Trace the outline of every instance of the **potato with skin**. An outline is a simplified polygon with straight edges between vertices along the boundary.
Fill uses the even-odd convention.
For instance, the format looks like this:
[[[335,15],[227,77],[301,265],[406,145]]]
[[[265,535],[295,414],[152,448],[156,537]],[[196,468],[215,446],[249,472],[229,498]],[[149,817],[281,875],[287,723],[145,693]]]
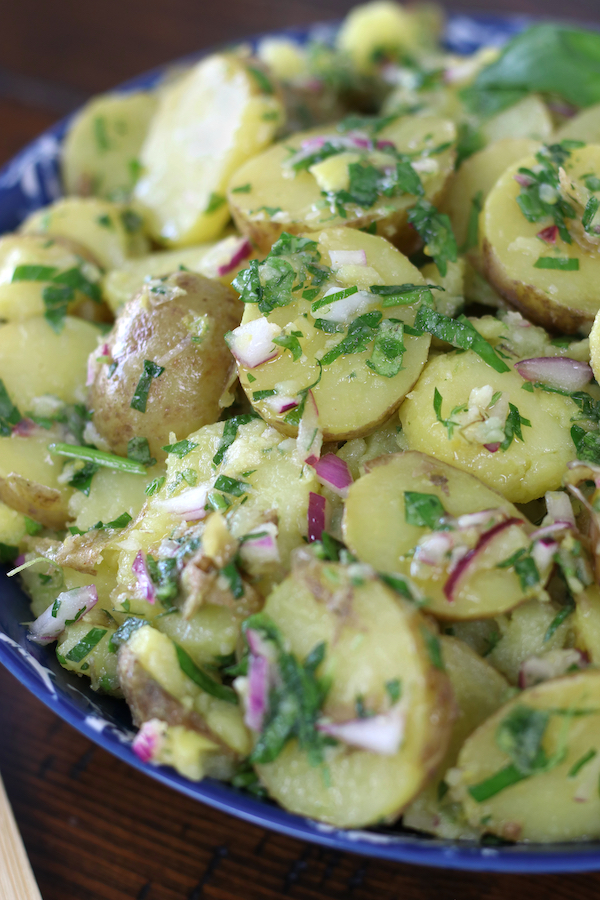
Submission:
[[[37,521],[50,528],[61,529],[71,518],[68,505],[73,489],[59,481],[63,466],[64,460],[49,454],[47,447],[52,440],[60,440],[60,435],[38,428],[31,436],[23,437],[16,434],[6,437],[0,437],[0,500],[10,508]]]
[[[598,734],[600,723],[600,671],[590,670],[548,681],[522,692],[511,702],[503,706],[465,741],[450,779],[452,797],[462,803],[470,825],[508,840],[543,842],[591,840],[600,837],[600,816]],[[543,766],[534,758],[538,751],[543,752],[546,762]]]
[[[225,195],[227,184],[234,171],[248,159],[261,152],[272,140],[283,117],[283,108],[272,83],[254,60],[245,60],[232,54],[216,54],[203,59],[173,85],[164,89],[140,156],[143,172],[133,194],[145,213],[153,239],[174,247],[191,245],[216,238],[230,217]]]
[[[490,367],[472,351],[449,353],[432,358],[425,368],[418,382],[400,408],[400,420],[410,448],[424,452],[473,474],[513,503],[526,503],[543,495],[546,491],[559,489],[566,464],[576,458],[576,449],[570,435],[573,416],[577,415],[577,408],[569,397],[536,389],[534,393],[522,390],[523,380],[515,369],[501,374]],[[437,388],[442,399],[441,418],[449,420],[452,410],[468,405],[473,389],[491,385],[493,392],[502,392],[518,410],[521,418],[531,423],[521,427],[522,441],[514,438],[506,450],[489,451],[484,443],[474,442],[459,426],[450,431],[437,417],[434,408],[434,393]]]
[[[323,138],[324,142],[351,139],[337,124],[293,135],[251,159],[234,173],[228,188],[228,200],[236,226],[265,254],[283,231],[294,234],[343,226],[353,229],[371,228],[408,254],[419,247],[419,238],[407,221],[408,210],[417,202],[417,195],[405,192],[390,196],[380,193],[370,206],[344,200],[341,211],[334,198],[335,193],[349,188],[349,166],[362,160],[381,169],[395,166],[396,158],[388,152],[365,149],[365,142],[371,138],[366,131],[357,132],[360,146],[331,156],[310,167],[296,172],[286,163],[293,149],[298,152],[306,141]],[[377,133],[376,143],[384,148],[389,142],[402,153],[410,154],[413,166],[421,178],[425,198],[435,204],[440,201],[454,166],[456,131],[454,124],[448,120],[431,116],[403,116]]]
[[[311,305],[336,283],[341,291],[348,285],[363,290],[372,285],[426,284],[419,271],[386,240],[351,229],[337,228],[307,235],[309,239],[317,242],[322,265],[332,266],[330,254],[340,251],[365,252],[366,266],[338,266],[310,301],[304,298],[301,291],[292,294],[291,304],[273,309],[268,316],[268,322],[289,332],[296,331],[303,356],[295,360],[290,351],[282,349],[275,357],[253,368],[238,364],[241,385],[260,415],[282,433],[295,436],[298,427],[286,420],[286,412],[278,413],[272,402],[277,394],[301,399],[303,390],[310,386],[319,411],[319,425],[326,440],[343,440],[367,434],[388,419],[417,380],[427,357],[430,341],[429,334],[417,337],[404,333],[402,340],[405,347],[400,370],[391,377],[383,377],[367,365],[373,351],[373,340],[363,351],[342,355],[320,369],[318,360],[344,338],[346,327],[340,327],[338,334],[320,330],[315,323],[326,311],[325,305],[313,312]],[[368,310],[410,325],[414,322],[419,297],[406,305],[387,303],[390,298],[373,294]],[[242,326],[262,317],[256,304],[246,303]]]
[[[520,604],[541,586],[524,589],[512,567],[498,569],[498,565],[518,551],[529,548],[528,523],[514,506],[473,476],[421,453],[408,451],[381,457],[366,464],[366,473],[350,487],[346,501],[343,522],[344,538],[352,553],[378,571],[402,575],[415,590],[429,612],[442,619],[460,620],[493,617]],[[443,591],[450,576],[449,558],[445,557],[437,563],[418,562],[419,556],[413,550],[432,533],[432,529],[409,521],[407,494],[414,492],[436,498],[449,516],[458,517],[467,514],[487,510],[495,514],[488,527],[506,520],[514,523],[500,531],[481,551],[459,580],[450,600]],[[468,545],[471,550],[479,538],[476,534]],[[548,576],[548,570],[541,577]]]
[[[359,827],[377,822],[393,822],[435,770],[446,749],[455,709],[449,680],[443,670],[436,640],[420,611],[379,582],[370,578],[355,586],[341,566],[310,563],[304,575],[297,561],[291,576],[279,585],[268,598],[265,611],[282,633],[287,646],[302,661],[322,640],[326,643],[325,657],[316,674],[332,681],[320,714],[326,721],[341,722],[357,719],[356,704],[360,699],[366,709],[378,715],[398,715],[404,723],[398,749],[381,754],[342,743],[325,748],[324,759],[329,778],[324,779],[321,765],[311,766],[307,753],[293,738],[272,762],[256,764],[259,777],[273,797],[290,811],[341,827]]]
[[[169,443],[170,432],[182,438],[203,425],[216,421],[220,413],[219,401],[228,383],[232,362],[222,337],[239,323],[241,309],[233,291],[220,283],[188,272],[179,272],[164,281],[151,282],[124,308],[106,341],[110,356],[98,364],[94,355],[95,372],[89,395],[90,404],[94,411],[93,424],[115,453],[126,456],[128,441],[135,436],[148,438],[151,453],[159,462],[167,457],[162,447]],[[160,375],[150,376],[144,412],[131,406],[142,375],[150,369],[149,362],[163,368]]]
[[[480,220],[480,251],[483,258],[485,275],[501,296],[518,309],[530,320],[551,330],[569,333],[589,331],[599,307],[598,284],[600,277],[600,255],[596,249],[584,248],[577,240],[581,227],[580,211],[575,210],[575,218],[566,218],[566,225],[571,235],[571,243],[566,243],[558,234],[552,244],[537,237],[539,233],[554,223],[550,217],[537,221],[528,221],[516,201],[522,188],[515,179],[520,168],[533,169],[539,164],[535,156],[529,156],[510,166],[498,180],[488,196]],[[590,169],[591,155],[598,161],[599,148],[594,152],[591,145],[573,151],[563,164],[567,180],[580,179],[587,173],[597,171],[597,167]],[[573,269],[539,267],[541,259],[543,266],[551,265],[554,258],[564,261],[558,265],[577,267]]]
[[[111,200],[124,200],[130,195],[139,174],[139,154],[157,104],[157,95],[143,91],[137,91],[125,94],[107,94],[94,97],[78,113],[70,126],[62,148],[61,169],[66,193],[84,196],[95,195]]]

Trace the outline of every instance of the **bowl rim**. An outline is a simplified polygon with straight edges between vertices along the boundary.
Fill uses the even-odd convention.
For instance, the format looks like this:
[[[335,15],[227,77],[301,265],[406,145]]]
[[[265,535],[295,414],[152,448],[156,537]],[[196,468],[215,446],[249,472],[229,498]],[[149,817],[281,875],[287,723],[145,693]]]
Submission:
[[[27,689],[66,722],[103,749],[161,783],[189,797],[255,825],[289,836],[333,849],[397,862],[472,871],[540,874],[600,871],[600,841],[542,844],[527,843],[495,847],[470,841],[444,840],[409,831],[387,832],[381,830],[341,829],[288,812],[272,802],[256,798],[225,783],[208,779],[191,783],[170,768],[141,762],[131,749],[133,733],[126,723],[116,721],[103,706],[118,704],[121,712],[126,710],[124,703],[96,694],[74,674],[65,672],[54,659],[48,660],[48,649],[34,646],[26,640],[26,627],[15,618],[0,616],[0,662]],[[58,164],[61,143],[75,111],[54,124],[22,149],[0,169],[0,234],[14,228],[28,213],[61,195]],[[500,43],[533,21],[532,17],[491,13],[449,13],[446,42],[452,50],[472,51],[484,42]],[[227,43],[179,59],[136,76],[109,90],[121,93],[154,86],[172,66],[192,63],[232,43]],[[305,27],[278,29],[236,41],[254,46],[264,37],[290,37],[302,42],[316,35],[331,36],[339,23],[319,23]],[[25,593],[2,572],[0,581],[3,598],[16,608],[28,602]],[[56,676],[66,687],[62,691]]]

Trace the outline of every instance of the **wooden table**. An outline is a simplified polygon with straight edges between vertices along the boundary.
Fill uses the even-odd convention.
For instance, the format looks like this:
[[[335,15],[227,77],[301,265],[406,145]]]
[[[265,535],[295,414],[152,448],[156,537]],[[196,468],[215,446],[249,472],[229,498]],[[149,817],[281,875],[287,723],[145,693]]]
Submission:
[[[504,876],[455,872],[391,864],[321,849],[246,824],[191,801],[155,783],[88,742],[27,693],[6,671],[0,669],[0,767],[44,900],[259,900],[288,897],[298,900],[472,900],[591,900],[600,897],[600,875],[548,876]],[[41,0],[3,0],[0,24],[0,162],[92,92],[102,91],[137,73],[200,48],[262,30],[337,17],[352,5],[342,0],[230,0],[226,4],[193,0],[101,0],[63,0],[59,4]],[[515,0],[480,0],[461,6],[471,10],[501,7],[503,11],[552,14],[600,23],[599,0]]]

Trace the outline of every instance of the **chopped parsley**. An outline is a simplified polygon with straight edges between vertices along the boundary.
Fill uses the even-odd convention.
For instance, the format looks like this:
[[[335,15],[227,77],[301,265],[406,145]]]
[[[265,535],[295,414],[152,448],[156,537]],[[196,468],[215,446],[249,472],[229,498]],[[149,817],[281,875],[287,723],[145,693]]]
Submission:
[[[466,409],[466,404],[462,404],[454,407],[451,411],[448,419],[442,418],[442,408],[443,398],[436,386],[434,389],[433,406],[437,421],[447,429],[448,440],[452,439],[455,428],[460,426],[460,423],[455,421],[452,417]]]
[[[213,192],[210,195],[208,203],[204,211],[205,214],[211,214],[221,208],[226,202],[225,196]]]
[[[66,660],[77,663],[81,662],[98,644],[107,633],[107,629],[103,628],[93,627],[66,655]]]
[[[517,407],[509,402],[509,411],[504,428],[505,437],[500,446],[500,450],[504,452],[510,447],[513,439],[524,442],[521,426],[527,427],[531,427],[531,422],[527,419],[521,416]]]
[[[520,548],[507,559],[497,564],[497,568],[513,568],[519,579],[521,589],[525,592],[536,585],[540,583],[540,574],[534,559],[525,548]]]
[[[244,585],[238,568],[234,560],[232,561],[220,570],[220,574],[227,580],[229,587],[234,599],[241,599],[244,595]]]
[[[447,274],[447,262],[456,262],[458,257],[458,251],[450,220],[446,214],[442,214],[429,201],[422,199],[408,212],[408,220],[413,226],[426,245],[429,253],[433,258],[442,277]]]
[[[291,352],[293,361],[298,360],[302,355],[302,349],[298,338],[305,336],[299,331],[293,331],[288,335],[284,334],[277,337],[273,338],[273,343],[286,349]]]
[[[184,458],[186,456],[194,449],[198,446],[198,444],[188,439],[184,439],[173,444],[169,444],[162,447],[164,451],[175,456],[180,459]]]
[[[464,244],[460,249],[460,253],[465,253],[478,246],[479,228],[479,216],[483,208],[483,192],[479,191],[471,198],[471,207],[468,220],[467,231]]]
[[[180,668],[202,691],[218,699],[234,705],[238,704],[238,697],[233,689],[216,681],[200,668],[196,664],[189,654],[179,644],[175,643],[176,654]]]
[[[228,419],[224,424],[223,432],[220,444],[212,462],[215,467],[221,463],[227,450],[236,439],[238,430],[240,426],[250,423],[256,417],[255,414],[242,414]]]
[[[366,365],[380,376],[391,378],[398,374],[402,369],[403,355],[406,350],[403,340],[404,329],[402,322],[398,320],[384,319],[380,324],[378,331],[374,338],[373,349],[370,359],[366,361]]]
[[[151,481],[145,488],[145,493],[147,496],[151,496],[160,491],[163,486],[165,482],[166,478],[165,476],[159,476]]]
[[[550,218],[557,227],[561,238],[566,243],[572,243],[566,220],[575,217],[575,211],[572,205],[561,195],[558,169],[570,155],[571,151],[564,143],[545,146],[535,156],[537,163],[535,170],[521,167],[518,171],[524,182],[519,195],[516,199],[522,213],[529,222],[536,222]],[[552,268],[552,266],[541,266],[534,264],[539,268]]]
[[[136,461],[147,467],[153,466],[157,460],[151,456],[150,452],[148,438],[135,436],[129,440],[127,448],[127,458]]]
[[[246,482],[241,480],[237,480],[225,475],[220,475],[216,480],[214,484],[215,490],[237,497],[240,497],[247,493],[251,486]]]
[[[405,515],[405,520],[408,524],[420,527],[426,527],[432,530],[436,530],[439,526],[441,521],[447,513],[437,495],[410,491],[404,491]]]
[[[250,183],[246,183],[246,184],[236,187],[231,190],[232,193],[248,193],[251,191],[252,187]]]
[[[0,379],[0,436],[9,436],[12,432],[13,427],[17,425],[21,420],[21,414],[16,406],[11,399],[2,379]]]
[[[152,361],[144,359],[143,370],[130,405],[130,407],[142,413],[146,411],[148,396],[152,380],[161,376],[165,370],[163,367]]]
[[[547,257],[542,256],[534,263],[533,267],[539,269],[549,269],[563,271],[579,271],[579,258],[559,257]]]
[[[142,617],[128,617],[110,637],[108,645],[109,652],[116,653],[121,645],[127,642],[138,629],[148,624]]]
[[[79,268],[75,267],[61,272],[54,267],[35,265],[20,265],[15,267],[12,277],[12,282],[28,281],[43,282],[50,282],[42,289],[42,299],[45,311],[44,316],[52,328],[58,333],[62,330],[69,303],[74,300],[76,292],[80,292],[95,302],[100,303],[102,299],[99,284],[88,279]]]
[[[414,325],[415,332],[426,332],[463,350],[471,349],[496,371],[502,373],[510,371],[509,367],[504,362],[497,354],[493,347],[483,338],[464,314],[455,319],[437,312],[424,304],[419,308]]]
[[[401,285],[374,285],[370,286],[369,291],[373,294],[384,297],[381,302],[382,308],[387,308],[402,305],[409,305],[420,301],[433,302],[432,290],[445,290],[442,286],[425,284],[422,285],[406,284]]]
[[[327,366],[334,362],[338,357],[362,352],[366,350],[370,342],[376,337],[382,317],[381,311],[374,311],[359,316],[349,325],[346,336],[335,346],[328,351],[321,359],[321,366]]]

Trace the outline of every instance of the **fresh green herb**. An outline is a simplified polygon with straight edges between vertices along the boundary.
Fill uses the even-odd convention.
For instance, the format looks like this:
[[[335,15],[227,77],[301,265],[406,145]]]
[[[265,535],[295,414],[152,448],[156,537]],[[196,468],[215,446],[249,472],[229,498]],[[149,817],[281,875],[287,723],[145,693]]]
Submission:
[[[106,120],[103,116],[94,117],[93,126],[94,136],[98,150],[102,153],[108,151],[110,148],[110,143],[108,138]]]
[[[464,160],[468,158],[478,151],[484,148],[486,142],[481,130],[469,123],[465,122],[458,125],[458,132],[456,148],[456,169],[460,168]]]
[[[322,363],[318,359],[319,369],[319,374],[316,380],[310,385],[298,392],[296,396],[301,397],[298,406],[288,412],[284,417],[284,421],[288,424],[299,425],[305,409],[308,393],[320,382],[322,375]]]
[[[89,496],[94,475],[96,474],[100,467],[97,463],[87,460],[83,466],[74,473],[68,483],[73,488],[81,492],[86,496]],[[50,450],[53,445],[50,445]]]
[[[473,799],[478,803],[482,803],[490,799],[507,788],[527,778],[529,776],[519,771],[514,764],[510,764],[488,778],[468,788],[468,792]]]
[[[151,496],[160,491],[165,483],[166,477],[164,476],[159,476],[151,481],[145,488],[145,493],[147,496]]]
[[[228,583],[230,591],[235,599],[241,599],[244,595],[244,585],[239,571],[234,561],[232,561],[220,570],[220,574],[224,576]]]
[[[525,548],[520,548],[508,558],[497,564],[496,568],[514,568],[515,572],[519,578],[521,589],[525,591],[541,582],[540,575],[535,561],[530,554]]]
[[[218,699],[237,706],[239,701],[235,692],[232,688],[221,684],[213,679],[202,670],[196,664],[186,651],[179,644],[175,643],[175,646],[178,662],[181,669],[202,691]]]
[[[225,475],[221,475],[215,480],[214,487],[217,490],[235,497],[240,497],[247,493],[250,488],[249,484],[241,480],[237,480]]]
[[[231,193],[248,193],[251,191],[252,187],[250,183],[245,184],[232,189]]]
[[[252,401],[261,401],[269,397],[274,396],[278,393],[275,389],[264,389],[266,390],[253,391],[252,396]]]
[[[327,295],[312,303],[311,310],[313,314],[320,309],[324,307],[328,307],[340,300],[342,300],[357,293],[359,287],[353,286]]]
[[[145,467],[137,461],[128,459],[87,446],[80,446],[64,443],[52,443],[47,446],[52,454],[96,464],[99,467],[104,467],[141,475],[146,474]]]
[[[585,765],[592,760],[597,756],[597,750],[592,748],[585,754],[573,764],[568,773],[568,778],[574,778]]]
[[[246,66],[248,72],[253,76],[261,92],[268,95],[274,94],[275,90],[271,81],[265,73],[260,69],[251,65]]]
[[[145,467],[149,467],[154,465],[157,460],[150,455],[148,439],[144,437],[134,437],[129,440],[127,448],[127,458],[138,462]]]
[[[18,409],[12,401],[1,378],[0,378],[0,435],[5,436],[9,436],[12,432],[13,427],[17,425],[21,420],[21,414]]]
[[[579,271],[579,258],[559,257],[546,257],[542,256],[535,262],[533,267],[539,269],[549,269],[563,271]]]
[[[575,217],[575,211],[572,205],[561,195],[558,169],[570,155],[569,142],[544,146],[536,155],[537,166],[533,169],[520,168],[518,173],[526,178],[516,202],[529,222],[538,222],[548,218],[552,219],[557,227],[562,240],[570,244],[572,240],[567,227],[566,220]],[[538,268],[544,268],[542,263]]]
[[[552,621],[548,627],[543,639],[543,644],[550,640],[561,625],[575,610],[575,603],[572,597],[568,594],[565,604]]]
[[[582,223],[585,231],[588,233],[596,233],[596,227],[592,228],[592,224],[600,206],[600,200],[596,197],[591,196],[586,205],[582,219]]]
[[[97,217],[96,222],[102,227],[108,229],[114,229],[114,224],[112,218],[108,214],[104,214]]]
[[[366,365],[380,376],[391,378],[398,374],[402,369],[403,356],[406,348],[403,342],[404,331],[402,322],[398,320],[384,319],[380,324],[379,328],[374,340],[372,353],[370,359],[366,361]]]
[[[43,282],[50,281],[58,273],[58,268],[41,265],[17,265],[14,270],[11,281],[16,282],[24,281]]]
[[[461,314],[456,320],[437,312],[426,305],[422,305],[417,314],[414,325],[416,331],[429,333],[436,337],[464,350],[471,349],[496,371],[502,373],[510,371],[509,367],[499,357],[494,349],[479,333],[467,318]]]
[[[421,632],[431,664],[438,670],[444,671],[445,669],[440,643],[436,635],[431,632],[428,628],[422,626]]]
[[[437,496],[433,494],[405,491],[404,493],[405,515],[405,520],[408,524],[420,527],[425,527],[435,530],[439,527],[440,520],[447,514],[441,502]]]
[[[524,443],[521,427],[531,427],[531,422],[520,415],[518,408],[509,402],[509,411],[504,428],[505,438],[500,446],[500,450],[504,452],[509,448],[514,439]]]
[[[107,632],[107,629],[94,627],[66,654],[66,660],[77,663],[81,662],[97,645],[102,639]]]
[[[128,168],[132,187],[135,186],[141,175],[143,170],[143,167],[141,163],[138,159],[133,158],[128,161],[127,166]]]
[[[406,579],[402,576],[388,573],[379,573],[380,579],[397,594],[412,602],[416,602],[415,596],[413,594]]]
[[[40,523],[27,516],[24,516],[26,533],[31,536],[34,536],[38,534],[43,530],[44,526]]]
[[[228,419],[224,424],[223,433],[219,447],[212,461],[215,467],[221,463],[227,450],[236,439],[238,430],[240,426],[250,423],[256,416],[253,414],[242,414]]]
[[[452,417],[466,409],[466,404],[462,404],[454,407],[452,410],[448,419],[444,419],[442,416],[442,408],[443,398],[436,386],[434,389],[433,406],[437,421],[447,429],[448,440],[452,439],[455,428],[460,426],[459,422],[455,421]]]
[[[165,445],[162,449],[166,452],[175,456],[180,459],[186,456],[199,445],[189,439],[185,439],[173,444]]]
[[[211,214],[221,208],[226,202],[225,196],[213,192],[210,195],[208,203],[204,211],[205,214]]]
[[[331,365],[339,356],[363,352],[375,337],[378,331],[378,327],[382,319],[382,314],[378,310],[360,316],[349,325],[346,337],[324,355],[321,360],[321,366]]]
[[[479,216],[483,208],[483,192],[479,191],[471,198],[471,207],[468,220],[467,231],[464,244],[460,249],[460,253],[465,253],[478,246],[479,232]]]
[[[293,361],[298,360],[302,355],[302,349],[300,344],[298,338],[305,336],[301,333],[303,332],[295,331],[288,335],[284,334],[274,338],[273,343],[286,349],[291,352]]]
[[[344,326],[339,323],[320,318],[314,319],[314,327],[326,333],[332,334],[337,333],[344,333]]]
[[[127,642],[134,633],[140,628],[148,625],[145,619],[138,617],[128,617],[111,636],[108,643],[108,650],[112,653],[116,653],[121,645]]]
[[[19,548],[2,542],[0,542],[0,564],[4,565],[15,561],[19,554]]]
[[[373,221],[367,226],[360,228],[359,230],[365,233],[376,235],[377,233],[377,222]]]
[[[120,214],[120,219],[125,231],[129,234],[134,234],[140,231],[143,225],[143,220],[138,214],[131,209],[125,209]]]
[[[102,298],[99,285],[91,281],[76,267],[61,272],[52,267],[23,265],[15,268],[12,278],[12,282],[25,281],[44,281],[51,282],[42,290],[42,299],[44,304],[46,320],[57,333],[62,330],[69,303],[75,298],[75,292],[78,291],[91,299],[95,302],[100,303]]]
[[[521,387],[521,389],[526,391],[530,393],[534,393],[534,387],[533,383],[529,382],[525,382]]]
[[[227,509],[231,506],[231,501],[222,494],[221,494],[216,491],[210,491],[207,496],[207,501],[204,509],[216,511],[223,511]]]
[[[143,371],[140,377],[134,394],[131,402],[130,407],[140,412],[145,413],[147,405],[149,391],[153,379],[160,377],[164,371],[163,367],[150,360],[144,360]]]
[[[592,192],[600,192],[600,178],[594,174],[591,173],[583,176],[585,185],[588,190]]]
[[[447,262],[456,262],[458,257],[458,251],[449,217],[445,214],[441,214],[429,201],[422,199],[408,212],[408,219],[425,243],[430,254],[433,258],[442,277],[447,274]]]
[[[400,698],[402,690],[402,686],[400,680],[397,678],[390,680],[386,682],[385,687],[389,697],[392,703],[398,702]]]
[[[231,785],[235,788],[245,791],[258,798],[263,799],[268,796],[266,789],[261,783],[256,772],[247,761],[240,763],[235,773],[231,779]]]
[[[600,433],[596,431],[585,431],[581,426],[573,425],[570,431],[571,437],[575,445],[578,459],[598,464],[600,464]]]
[[[370,292],[383,297],[382,304],[382,308],[387,308],[400,305],[409,305],[420,301],[433,302],[432,289],[444,291],[443,287],[436,285],[423,285],[405,284],[403,285],[373,285],[369,288]]]
[[[146,557],[146,564],[152,581],[156,587],[156,596],[163,606],[167,609],[173,609],[172,602],[178,595],[177,566],[177,559],[173,557],[155,559],[149,552]]]

